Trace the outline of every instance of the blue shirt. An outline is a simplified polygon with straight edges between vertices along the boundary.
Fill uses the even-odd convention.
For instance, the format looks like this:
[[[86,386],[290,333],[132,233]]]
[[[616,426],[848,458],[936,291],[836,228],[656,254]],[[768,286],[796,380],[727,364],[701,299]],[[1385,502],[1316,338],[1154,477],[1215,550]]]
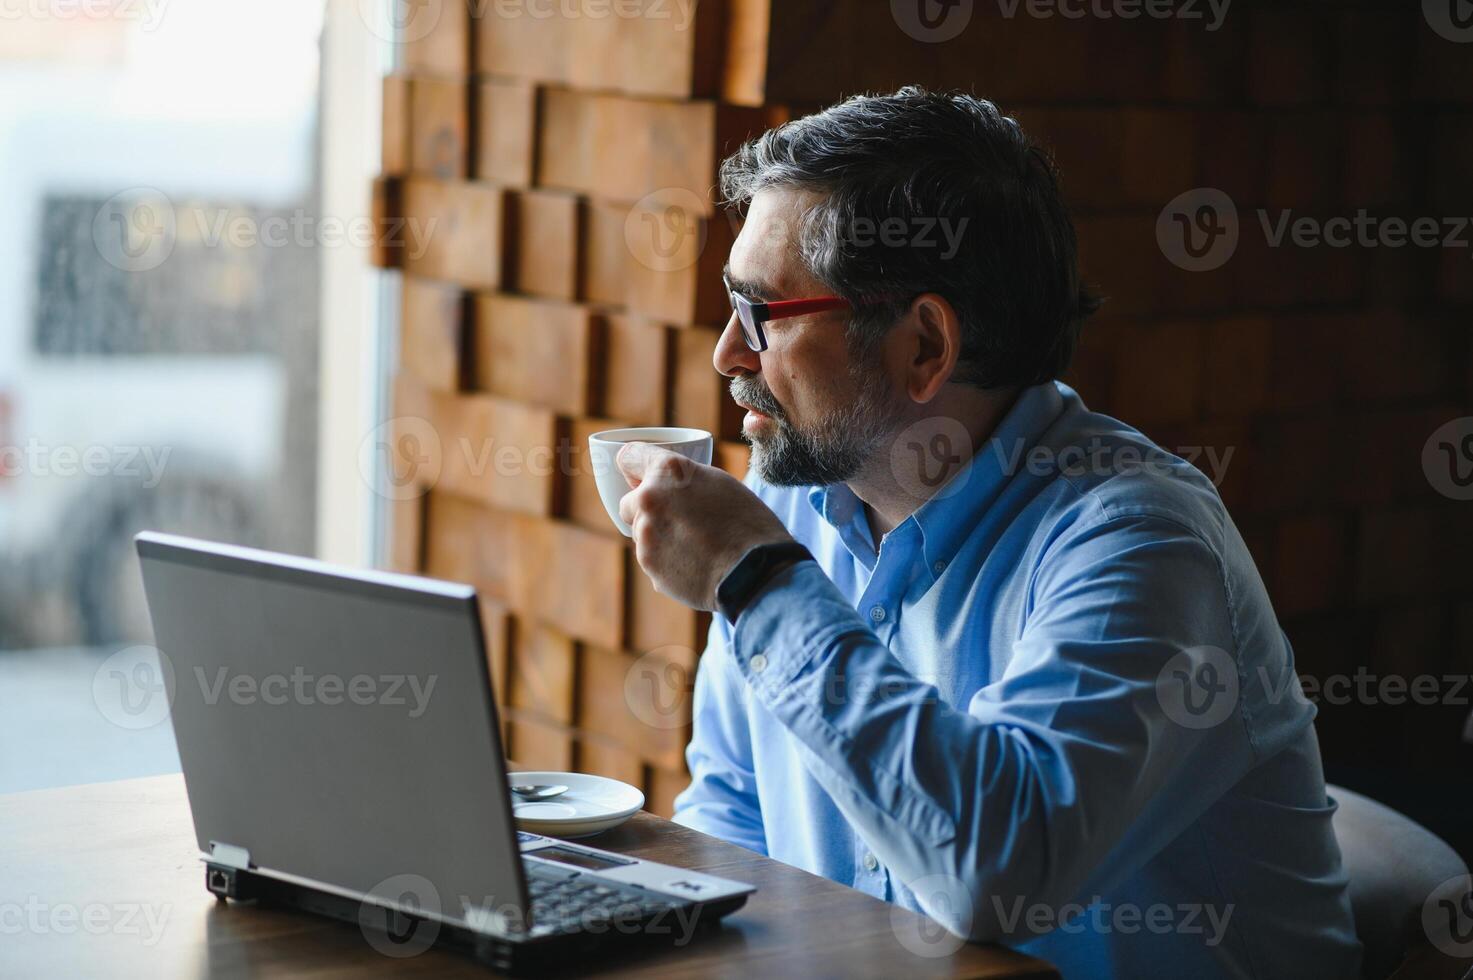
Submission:
[[[1249,553],[1208,478],[1128,426],[1090,411],[1069,387],[1050,384],[1027,389],[965,469],[875,546],[861,503],[846,486],[779,489],[750,476],[748,483],[818,560],[790,566],[746,608],[733,629],[718,615],[698,671],[688,761],[694,782],[676,801],[676,821],[931,916],[947,930],[899,937],[921,956],[954,948],[958,937],[1002,942],[1053,962],[1066,977],[1355,977],[1361,961],[1309,704],[1300,694],[1291,652]]]

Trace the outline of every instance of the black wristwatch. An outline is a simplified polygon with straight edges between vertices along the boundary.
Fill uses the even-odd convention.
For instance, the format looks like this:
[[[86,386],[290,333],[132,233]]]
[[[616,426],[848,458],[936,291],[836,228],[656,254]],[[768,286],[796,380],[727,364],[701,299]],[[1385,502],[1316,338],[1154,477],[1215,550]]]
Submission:
[[[807,547],[797,542],[783,542],[756,546],[747,552],[728,573],[717,588],[716,597],[718,609],[733,626],[743,609],[768,583],[777,570],[788,563],[813,559]]]

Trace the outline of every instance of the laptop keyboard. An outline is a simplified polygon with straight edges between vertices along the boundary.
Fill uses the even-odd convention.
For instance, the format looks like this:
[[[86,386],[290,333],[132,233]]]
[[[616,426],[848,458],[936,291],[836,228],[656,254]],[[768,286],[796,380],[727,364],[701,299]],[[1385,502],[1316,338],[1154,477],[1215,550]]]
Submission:
[[[592,876],[527,860],[524,864],[531,902],[531,920],[534,928],[548,927],[558,933],[607,930],[640,931],[664,914],[691,905],[638,888],[623,886]]]

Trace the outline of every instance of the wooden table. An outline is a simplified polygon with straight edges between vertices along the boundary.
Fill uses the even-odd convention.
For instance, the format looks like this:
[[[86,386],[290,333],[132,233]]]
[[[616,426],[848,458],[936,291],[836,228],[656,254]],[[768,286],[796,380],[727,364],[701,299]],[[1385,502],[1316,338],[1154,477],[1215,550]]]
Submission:
[[[139,977],[154,980],[194,977],[486,977],[491,972],[453,953],[431,951],[409,959],[391,959],[374,951],[356,928],[316,917],[219,902],[206,892],[181,776],[168,776],[0,796],[0,976],[35,978]],[[597,846],[752,883],[760,889],[741,910],[682,950],[654,950],[651,955],[600,958],[597,976],[718,977],[1056,977],[1048,965],[1002,948],[965,945],[945,956],[919,955],[902,942],[901,935],[937,936],[930,922],[854,890],[647,814],[640,814],[626,825],[590,841]]]

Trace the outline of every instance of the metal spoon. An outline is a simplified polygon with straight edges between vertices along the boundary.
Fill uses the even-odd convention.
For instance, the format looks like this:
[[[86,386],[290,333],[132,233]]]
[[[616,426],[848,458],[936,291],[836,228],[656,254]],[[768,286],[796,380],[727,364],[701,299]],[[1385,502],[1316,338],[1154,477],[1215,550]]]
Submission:
[[[568,792],[569,787],[564,785],[524,784],[511,786],[512,791],[519,796],[527,800],[542,801],[549,800]]]

